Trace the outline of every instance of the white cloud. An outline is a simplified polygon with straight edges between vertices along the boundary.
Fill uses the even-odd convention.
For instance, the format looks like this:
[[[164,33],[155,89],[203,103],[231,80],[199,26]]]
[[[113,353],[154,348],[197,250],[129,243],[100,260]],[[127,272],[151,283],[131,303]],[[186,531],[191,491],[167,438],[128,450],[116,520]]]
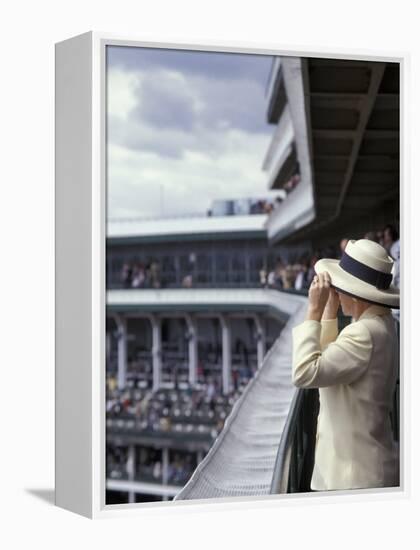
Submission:
[[[264,129],[264,100],[262,96],[262,86],[242,78],[240,82],[227,79],[223,82],[200,76],[188,77],[174,70],[161,69],[145,72],[112,68],[109,72],[108,99],[108,214],[109,218],[180,215],[184,213],[205,213],[213,199],[252,196],[267,191],[266,176],[262,171],[261,164],[269,144],[271,128]]]
[[[135,107],[137,103],[136,91],[139,81],[139,77],[138,73],[132,72],[126,72],[119,68],[113,68],[108,70],[107,75],[107,111],[109,116],[118,118],[124,121],[127,119],[128,115]]]

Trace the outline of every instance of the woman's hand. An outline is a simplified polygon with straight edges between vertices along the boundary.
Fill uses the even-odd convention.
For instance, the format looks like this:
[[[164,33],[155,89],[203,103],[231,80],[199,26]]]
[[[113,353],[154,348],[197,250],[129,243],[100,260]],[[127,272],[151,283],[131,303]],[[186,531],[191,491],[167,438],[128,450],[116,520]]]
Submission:
[[[309,301],[308,309],[306,317],[306,320],[313,320],[320,321],[327,303],[330,296],[331,282],[330,276],[327,271],[316,275],[315,275],[310,287],[308,295]]]

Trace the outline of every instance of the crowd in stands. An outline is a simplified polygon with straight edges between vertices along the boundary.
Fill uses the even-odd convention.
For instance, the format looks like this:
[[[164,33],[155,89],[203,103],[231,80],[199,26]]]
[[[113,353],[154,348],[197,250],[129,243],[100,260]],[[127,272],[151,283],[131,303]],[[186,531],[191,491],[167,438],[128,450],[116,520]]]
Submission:
[[[271,201],[267,199],[257,201],[252,203],[250,207],[250,214],[268,214],[275,208],[276,204],[283,200],[279,197],[275,197],[277,198]]]
[[[235,346],[232,356],[232,368],[231,373],[233,390],[237,390],[251,379],[257,369],[255,350],[248,350],[241,340],[242,347]],[[152,386],[153,374],[151,351],[142,353],[140,357],[131,356],[127,363],[129,372],[127,384],[128,388],[150,389]],[[219,346],[217,353],[213,353],[214,359],[207,358],[206,360],[199,359],[197,363],[197,384],[210,388],[214,387],[215,393],[221,393],[222,389],[221,376],[221,350]],[[166,386],[183,389],[189,381],[188,363],[186,358],[175,360],[167,359],[163,353],[162,379]],[[110,378],[109,388],[112,384],[116,385],[117,358],[115,356],[107,359],[107,367],[109,374],[114,373]]]
[[[211,208],[207,210],[207,216],[245,215],[264,214],[269,214],[282,203],[287,195],[297,186],[300,181],[300,175],[296,172],[293,176],[283,184],[275,197],[256,199],[243,198],[239,200],[232,199],[230,200],[215,200]]]
[[[178,485],[184,485],[188,480],[191,476],[196,465],[196,463],[191,453],[187,454],[178,453],[174,453],[173,459],[169,464],[168,479],[168,483]]]
[[[348,239],[344,238],[335,246],[329,246],[323,249],[317,250],[312,255],[304,254],[292,262],[285,262],[279,257],[273,269],[269,270],[262,268],[259,274],[261,286],[283,290],[292,290],[303,291],[307,290],[314,275],[314,265],[319,258],[340,258]],[[157,289],[163,286],[160,275],[160,267],[159,262],[152,260],[146,264],[139,262],[125,262],[122,267],[120,275],[120,285],[125,288],[153,288]],[[400,243],[397,229],[392,225],[388,225],[380,230],[373,230],[366,233],[363,237],[379,243],[386,248],[395,263],[393,284],[399,287],[399,265]],[[193,266],[196,260],[195,253],[190,253],[189,260],[192,272],[182,275],[181,287],[188,288],[195,286],[193,274]]]
[[[107,414],[107,426],[111,428],[115,427],[140,431],[171,432],[175,431],[208,434],[215,437],[222,428],[225,419],[229,413],[232,406],[245,387],[245,383],[240,384],[236,390],[232,390],[229,394],[223,395],[219,386],[211,380],[206,385],[198,384],[194,387],[184,383],[184,389],[176,388],[153,391],[147,388],[132,387],[122,390],[117,389],[114,376],[108,378],[106,410]]]
[[[308,289],[314,274],[314,265],[319,258],[340,258],[348,239],[343,237],[339,246],[330,246],[325,249],[315,251],[312,255],[303,255],[294,262],[284,262],[279,258],[274,268],[269,271],[260,269],[260,284],[265,287],[287,290],[291,289],[300,290]],[[159,275],[159,265],[157,261],[152,261],[146,265],[140,262],[131,264],[127,262],[123,264],[120,278],[123,288],[158,288],[162,287]],[[395,271],[393,284],[399,287],[399,265],[400,243],[397,229],[392,225],[388,225],[381,230],[367,232],[363,237],[379,243],[386,248],[395,262]],[[185,288],[194,287],[193,274],[187,274],[183,277],[181,286]]]
[[[296,262],[290,263],[285,263],[279,258],[273,270],[269,271],[262,269],[260,272],[260,281],[262,286],[282,290],[289,290],[304,291],[308,289],[315,274],[314,267],[315,263],[321,258],[327,258],[340,259],[341,256],[348,242],[349,238],[342,238],[338,246],[316,251],[313,255],[303,255]],[[400,284],[400,244],[398,232],[395,226],[389,224],[380,230],[366,232],[363,238],[376,242],[385,248],[394,261],[393,278],[392,284],[398,288]]]
[[[131,478],[134,480],[146,482],[162,483],[163,477],[162,450],[143,446],[138,446],[135,460],[129,454],[127,445],[120,446],[107,446],[107,478],[112,479],[126,479]],[[197,461],[195,453],[170,450],[167,477],[167,484],[183,486],[191,476],[197,464]]]
[[[250,213],[264,213],[269,214],[279,206],[280,206],[285,199],[279,196],[271,201],[258,201],[264,204],[259,204],[256,211]],[[286,192],[286,196],[295,189],[301,180],[300,176],[297,172],[287,181],[283,184],[281,188]]]
[[[125,390],[119,390],[116,386],[116,379],[110,375],[107,380],[107,389],[106,412],[108,433],[114,429],[120,434],[124,432],[135,433],[154,432],[158,435],[182,435],[183,440],[189,436],[195,438],[199,435],[207,436],[210,444],[222,430],[225,421],[235,402],[240,396],[246,386],[246,382],[242,381],[238,388],[223,396],[219,386],[210,378],[206,384],[184,385],[183,389],[176,388],[153,391],[149,389],[141,389],[132,381]],[[140,446],[136,464],[134,465],[128,453],[128,447],[108,444],[107,453],[107,476],[112,479],[126,479],[131,476],[142,481],[162,482],[162,468],[161,451]],[[197,464],[193,453],[171,451],[167,477],[167,483],[183,485],[187,482]]]
[[[197,464],[193,453],[172,452],[172,456],[168,466],[167,480],[168,484],[183,486],[191,476]],[[143,480],[148,471],[151,473],[153,481],[158,482],[162,481],[163,469],[161,460],[157,459],[146,466],[147,469],[144,468],[144,463],[139,465],[138,471],[138,476]]]
[[[159,278],[159,265],[156,261],[152,261],[145,265],[141,262],[127,263],[129,262],[124,263],[121,270],[120,279],[123,288],[160,288],[161,284]]]
[[[251,205],[249,213],[252,214],[269,214],[282,203],[284,199],[279,196],[272,199],[265,199],[254,202]]]
[[[213,201],[212,207],[207,210],[207,216],[219,217],[220,216],[253,215],[270,214],[274,208],[283,201],[287,191],[278,191],[275,196],[256,198],[251,198],[243,197],[239,199],[224,199]]]

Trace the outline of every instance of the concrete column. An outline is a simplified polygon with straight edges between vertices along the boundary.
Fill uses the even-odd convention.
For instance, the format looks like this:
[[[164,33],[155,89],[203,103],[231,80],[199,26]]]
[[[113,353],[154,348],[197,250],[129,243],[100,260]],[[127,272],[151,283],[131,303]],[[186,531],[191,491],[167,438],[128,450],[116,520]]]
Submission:
[[[115,319],[117,326],[118,350],[117,378],[118,389],[122,390],[126,387],[127,365],[127,322],[125,318],[119,315],[115,317]]]
[[[223,315],[219,317],[222,329],[222,388],[223,394],[228,394],[231,388],[232,383],[231,380],[231,369],[232,365],[231,354],[231,335],[230,322],[228,318]]]
[[[128,450],[128,456],[127,460],[126,469],[128,476],[128,481],[134,481],[135,477],[136,461],[136,450],[134,445],[129,445]],[[135,491],[129,491],[128,497],[129,503],[135,503]]]
[[[187,313],[186,318],[188,334],[188,345],[189,367],[189,384],[194,385],[197,381],[198,352],[198,339],[197,322],[195,318],[188,314]]]
[[[153,391],[157,391],[161,387],[162,371],[162,353],[161,330],[161,319],[155,315],[150,317],[152,328],[152,352],[153,374]]]
[[[169,481],[169,450],[167,447],[163,447],[162,450],[162,484],[167,485]]]
[[[162,483],[163,485],[167,485],[169,481],[169,450],[167,447],[163,447],[162,450]],[[165,494],[164,495],[162,500],[167,502],[168,498]]]
[[[258,368],[260,368],[266,353],[266,334],[264,325],[261,318],[257,315],[254,315],[254,320],[256,328],[257,352],[257,358]]]

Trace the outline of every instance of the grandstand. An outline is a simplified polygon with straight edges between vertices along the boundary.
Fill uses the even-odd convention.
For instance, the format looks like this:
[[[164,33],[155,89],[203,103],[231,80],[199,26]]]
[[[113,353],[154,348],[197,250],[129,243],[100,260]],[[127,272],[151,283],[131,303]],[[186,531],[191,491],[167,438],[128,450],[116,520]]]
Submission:
[[[268,284],[267,276],[280,257],[284,262],[291,262],[307,251],[306,245],[269,247],[264,226],[267,215],[255,214],[115,222],[108,224],[107,251],[107,503],[133,502],[174,498],[206,455],[222,430],[226,419],[263,362],[266,353],[277,339],[290,314],[291,303],[279,305],[278,292]]]

